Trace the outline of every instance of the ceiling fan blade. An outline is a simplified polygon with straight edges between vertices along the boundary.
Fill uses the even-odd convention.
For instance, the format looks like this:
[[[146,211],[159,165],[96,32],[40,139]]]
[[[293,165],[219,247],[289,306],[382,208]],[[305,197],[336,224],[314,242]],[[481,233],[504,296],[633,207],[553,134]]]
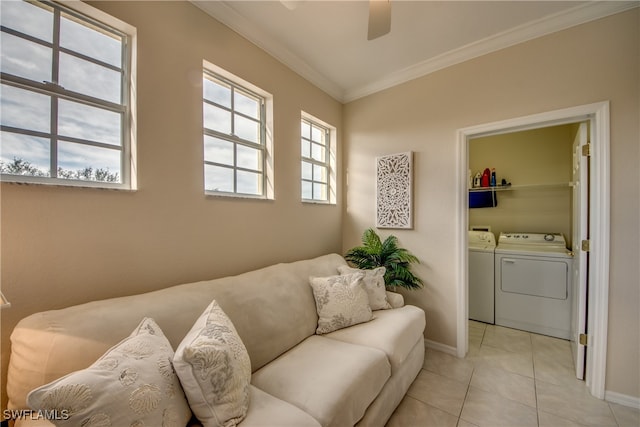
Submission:
[[[391,5],[390,0],[370,0],[369,7],[368,40],[372,40],[389,33],[391,24]]]

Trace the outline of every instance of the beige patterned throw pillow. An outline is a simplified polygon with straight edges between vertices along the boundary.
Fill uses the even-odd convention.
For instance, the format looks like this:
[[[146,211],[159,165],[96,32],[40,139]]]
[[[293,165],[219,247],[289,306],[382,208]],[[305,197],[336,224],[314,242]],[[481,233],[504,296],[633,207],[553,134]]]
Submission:
[[[310,281],[316,303],[317,313],[319,317],[317,330],[317,334],[323,334],[360,323],[366,322],[372,319],[372,314],[367,293],[364,289],[361,281],[364,276],[361,272],[356,274],[325,277],[311,277]]]
[[[72,373],[53,382],[31,391],[27,397],[27,402],[31,409],[54,416],[53,423],[57,426],[73,426],[94,427],[111,426],[136,427],[141,426],[184,427],[191,417],[191,412],[171,363],[174,353],[170,344],[157,324],[151,318],[145,318],[130,336],[109,350],[89,368]]]
[[[341,275],[353,274],[359,272],[365,274],[362,280],[369,299],[369,303],[372,310],[388,309],[392,308],[387,298],[384,276],[386,271],[385,267],[382,266],[374,269],[364,270],[353,268],[346,265],[338,266],[338,270]]]
[[[192,410],[204,427],[235,426],[244,419],[248,411],[251,374],[251,363],[246,349],[233,324],[215,300],[214,300],[201,315],[176,350],[174,361],[175,369],[179,377]]]

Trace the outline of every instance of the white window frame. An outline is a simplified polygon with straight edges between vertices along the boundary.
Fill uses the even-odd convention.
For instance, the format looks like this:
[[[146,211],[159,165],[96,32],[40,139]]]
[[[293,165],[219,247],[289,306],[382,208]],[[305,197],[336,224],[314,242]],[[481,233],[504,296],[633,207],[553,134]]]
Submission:
[[[325,162],[304,155],[301,148],[300,154],[301,158],[301,182],[300,180],[301,189],[300,193],[302,202],[306,203],[327,204],[336,204],[337,197],[336,174],[336,128],[304,112],[302,112],[300,121],[301,127],[305,123],[322,131],[324,135]],[[303,177],[302,168],[304,163],[322,166],[327,169],[327,178],[326,183],[313,178],[307,179]],[[326,199],[321,199],[313,198],[313,183],[327,184],[327,195]],[[312,199],[302,197],[302,186],[304,182],[311,183],[312,187]],[[317,141],[312,141],[304,136],[301,130],[301,144],[306,141],[313,145],[314,144],[318,145]]]
[[[230,108],[204,98],[204,87],[202,96],[203,118],[203,149],[205,136],[210,136],[232,143],[234,148],[234,164],[230,165],[203,158],[203,172],[204,174],[207,165],[226,168],[233,171],[233,191],[224,191],[206,190],[206,178],[203,174],[203,186],[206,195],[236,198],[267,199],[274,199],[273,177],[272,112],[273,99],[272,95],[252,84],[206,61],[203,61],[203,81],[208,78],[222,83],[229,86],[232,92]],[[229,134],[205,127],[204,118],[204,107],[208,104],[230,112],[232,119],[232,130]],[[233,133],[233,118],[236,114],[260,123],[260,141],[257,143],[242,139]],[[244,115],[240,112],[235,110],[233,91],[238,91],[258,100],[260,104],[260,116],[258,120]],[[240,170],[254,173],[259,172],[262,180],[261,194],[243,193],[237,190],[238,179],[237,174]],[[261,164],[260,169],[247,169],[237,165],[236,150],[238,146],[246,146],[254,149],[258,149],[261,153]]]
[[[53,49],[52,66],[57,71],[59,52],[66,52],[95,64],[106,65],[98,60],[60,47],[59,41],[60,21],[61,12],[122,38],[121,83],[121,103],[115,103],[67,90],[56,82],[37,82],[25,78],[2,73],[1,83],[50,96],[52,107],[50,112],[51,128],[48,134],[27,129],[2,127],[3,131],[45,138],[50,140],[51,160],[51,177],[41,177],[24,175],[2,174],[1,178],[3,182],[56,185],[76,187],[91,187],[128,190],[136,190],[137,180],[134,173],[136,161],[135,150],[135,104],[131,101],[135,99],[134,91],[136,78],[136,28],[100,10],[79,1],[61,1],[55,2],[44,0],[37,1],[54,9],[54,33],[53,42],[47,44]],[[57,132],[57,102],[63,99],[117,113],[121,116],[121,146],[117,148],[97,142],[78,138],[62,137]],[[58,168],[57,151],[58,142],[63,140],[88,146],[103,147],[120,151],[120,182],[115,182],[60,178],[56,177]],[[38,40],[7,28],[8,33],[38,43],[43,43]],[[114,70],[118,67],[108,66]]]

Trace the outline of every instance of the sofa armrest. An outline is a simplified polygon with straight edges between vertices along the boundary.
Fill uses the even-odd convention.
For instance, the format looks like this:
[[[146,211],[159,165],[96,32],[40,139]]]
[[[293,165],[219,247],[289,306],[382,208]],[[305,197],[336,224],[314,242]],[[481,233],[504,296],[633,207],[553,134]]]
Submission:
[[[404,306],[404,299],[403,295],[400,294],[395,292],[386,291],[387,299],[392,307],[393,308],[399,308]]]

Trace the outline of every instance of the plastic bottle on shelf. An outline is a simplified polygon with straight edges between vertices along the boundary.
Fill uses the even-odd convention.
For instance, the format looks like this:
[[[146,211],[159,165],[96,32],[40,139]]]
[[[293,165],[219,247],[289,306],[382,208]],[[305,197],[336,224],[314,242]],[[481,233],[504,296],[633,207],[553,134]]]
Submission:
[[[495,168],[492,168],[491,173],[490,182],[490,186],[495,187],[496,185],[496,173]]]
[[[481,180],[481,186],[484,187],[489,187],[490,183],[490,169],[486,168],[483,173]]]

